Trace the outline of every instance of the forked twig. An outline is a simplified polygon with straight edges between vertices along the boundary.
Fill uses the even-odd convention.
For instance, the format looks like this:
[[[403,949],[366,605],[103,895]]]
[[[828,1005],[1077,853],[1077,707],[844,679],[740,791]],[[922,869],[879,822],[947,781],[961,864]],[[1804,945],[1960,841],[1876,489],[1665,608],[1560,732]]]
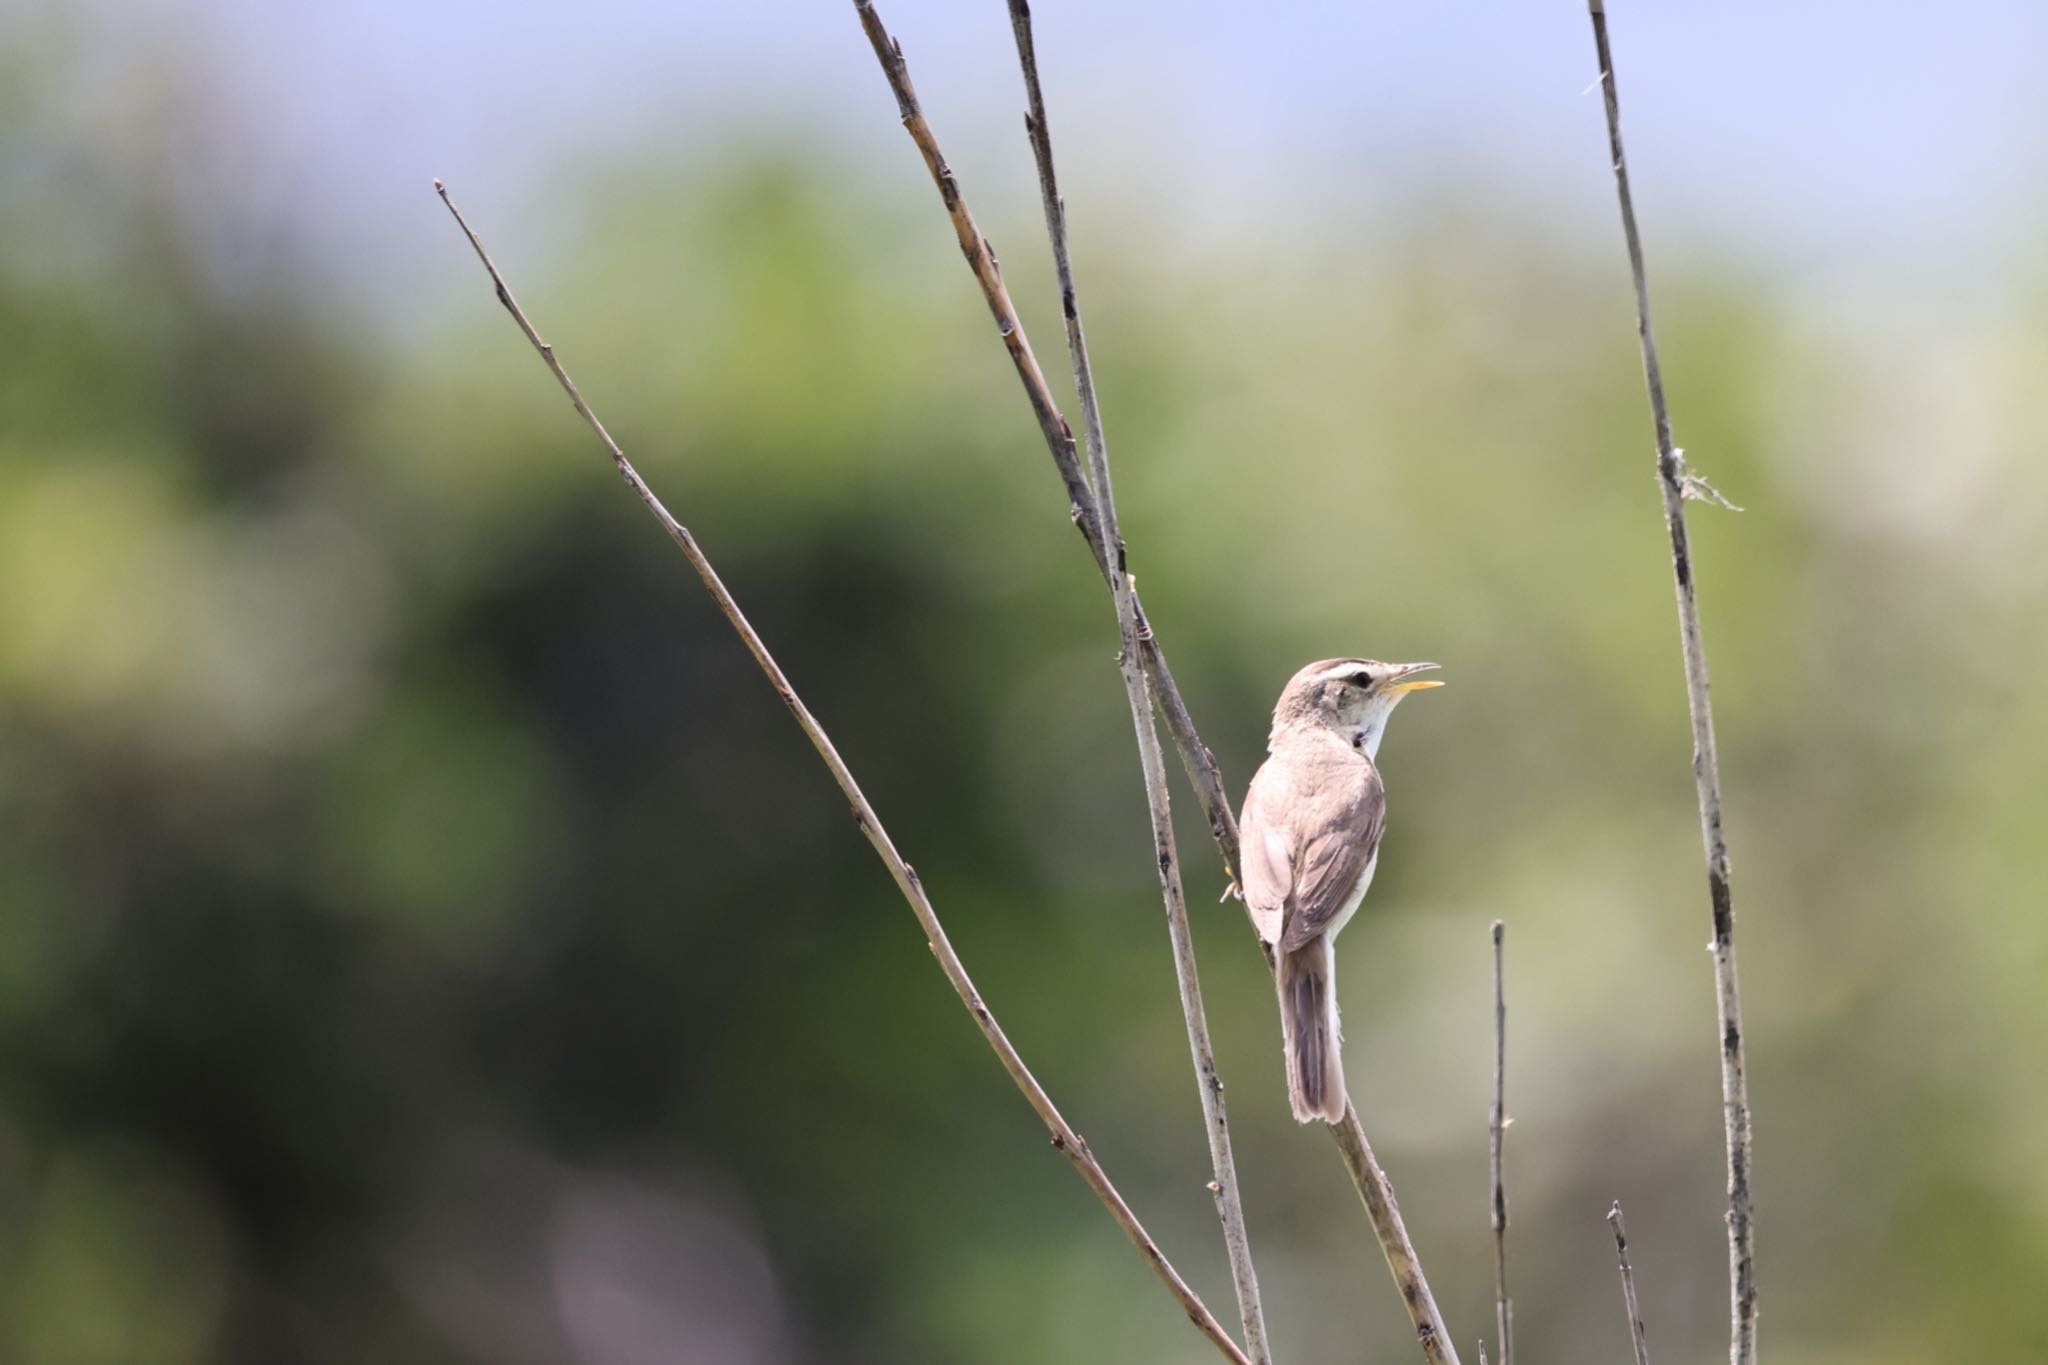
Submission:
[[[1644,1324],[1640,1313],[1631,1265],[1628,1258],[1627,1241],[1620,1203],[1616,1200],[1607,1216],[1616,1244],[1621,1280],[1635,1358],[1638,1365],[1649,1365],[1646,1345]]]
[[[1173,827],[1165,764],[1156,725],[1154,707],[1141,657],[1143,636],[1118,518],[1102,420],[1073,273],[1064,201],[1060,196],[1035,51],[1028,0],[1008,0],[1028,103],[1027,130],[1038,172],[1049,241],[1054,262],[1100,533],[1116,568],[1109,579],[1121,643],[1117,659],[1135,731],[1175,971],[1209,1147],[1213,1178],[1210,1184],[1222,1228],[1248,1355],[1260,1365],[1270,1360],[1261,1296],[1250,1250],[1224,1098],[1206,1018]]]
[[[1051,394],[1002,279],[994,252],[978,229],[918,101],[900,46],[889,34],[870,0],[854,0],[855,8],[895,98],[903,125],[924,159],[954,229],[957,242],[989,306],[1069,496],[1071,515],[1112,590],[1117,570],[1103,536],[1092,492],[1079,464],[1072,432]],[[1354,1111],[1340,1124],[1327,1125],[1371,1219],[1428,1361],[1456,1365],[1457,1360],[1383,1174],[1378,1168]],[[1234,876],[1239,863],[1239,832],[1213,756],[1202,742],[1133,589],[1144,662],[1156,702],[1174,738],[1226,868]]]
[[[949,941],[916,871],[903,859],[820,723],[804,704],[688,530],[675,519],[645,483],[521,309],[479,240],[438,180],[434,186],[490,276],[499,299],[565,391],[578,414],[600,439],[622,478],[658,520],[689,561],[722,614],[740,638],[830,772],[851,807],[854,820],[890,872],[925,933],[930,950],[1004,1068],[1048,1130],[1053,1146],[1064,1154],[1199,1329],[1226,1359],[1245,1365],[1251,1363],[1192,1289],[1185,1283],[1127,1205],[1079,1135],[1066,1122],[997,1023]]]
[[[1495,919],[1491,927],[1494,997],[1494,1089],[1489,1113],[1490,1213],[1496,1284],[1496,1340],[1501,1365],[1513,1365],[1512,1306],[1507,1290],[1506,1271],[1506,1234],[1508,1215],[1503,1172],[1504,1090],[1506,1035],[1506,1009],[1504,993],[1504,922]]]
[[[1731,1328],[1730,1365],[1755,1365],[1757,1298],[1751,1182],[1751,1130],[1727,851],[1708,674],[1684,506],[1687,496],[1703,496],[1704,482],[1688,470],[1673,437],[1652,322],[1645,267],[1623,148],[1618,97],[1603,0],[1587,0],[1601,76],[1614,175],[1637,308],[1639,340],[1657,448],[1657,467],[1671,549],[1694,750],[1693,764],[1710,896],[1727,1161]]]

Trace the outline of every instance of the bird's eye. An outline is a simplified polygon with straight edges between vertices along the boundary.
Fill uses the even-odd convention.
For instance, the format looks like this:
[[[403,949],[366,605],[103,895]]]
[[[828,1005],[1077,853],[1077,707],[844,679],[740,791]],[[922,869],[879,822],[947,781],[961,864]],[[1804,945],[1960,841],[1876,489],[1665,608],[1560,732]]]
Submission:
[[[1373,676],[1369,671],[1361,670],[1350,677],[1349,681],[1363,689],[1369,689],[1373,683]]]

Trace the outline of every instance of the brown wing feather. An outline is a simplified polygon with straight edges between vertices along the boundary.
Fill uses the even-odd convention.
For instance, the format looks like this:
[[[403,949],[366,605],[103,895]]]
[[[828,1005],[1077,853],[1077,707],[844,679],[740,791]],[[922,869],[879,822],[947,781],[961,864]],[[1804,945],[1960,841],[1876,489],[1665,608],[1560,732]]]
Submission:
[[[1289,953],[1304,947],[1325,931],[1349,901],[1377,850],[1385,817],[1384,787],[1376,770],[1368,761],[1325,775],[1309,802],[1311,829],[1305,829],[1306,840],[1297,860],[1291,911],[1285,919],[1281,948]]]

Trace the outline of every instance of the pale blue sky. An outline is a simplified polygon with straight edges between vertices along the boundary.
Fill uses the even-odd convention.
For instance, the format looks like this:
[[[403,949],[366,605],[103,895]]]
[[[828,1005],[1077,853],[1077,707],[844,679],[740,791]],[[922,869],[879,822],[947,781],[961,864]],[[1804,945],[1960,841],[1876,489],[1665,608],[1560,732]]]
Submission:
[[[684,156],[715,157],[746,131],[785,130],[847,157],[909,157],[849,0],[496,3],[343,0],[319,5],[257,0],[153,0],[106,7],[106,41],[139,43],[179,34],[224,84],[246,152],[247,193],[283,198],[322,218],[328,251],[374,259],[404,281],[425,265],[418,226],[428,179],[441,174],[479,209],[533,202],[539,178],[569,155],[660,135]],[[2048,7],[2035,0],[1992,0],[1962,9],[1905,3],[1610,2],[1633,162],[1653,256],[1709,247],[1801,272],[1859,271],[1952,284],[2016,259],[2045,220]],[[1312,171],[1306,192],[1373,204],[1429,185],[1612,230],[1588,20],[1574,0],[1468,4],[1039,0],[1036,13],[1052,108],[1075,203],[1113,179],[1156,187],[1163,217],[1193,224],[1276,212],[1267,192]],[[885,0],[882,14],[900,38],[957,168],[982,197],[1025,186],[1018,87],[1003,0]]]

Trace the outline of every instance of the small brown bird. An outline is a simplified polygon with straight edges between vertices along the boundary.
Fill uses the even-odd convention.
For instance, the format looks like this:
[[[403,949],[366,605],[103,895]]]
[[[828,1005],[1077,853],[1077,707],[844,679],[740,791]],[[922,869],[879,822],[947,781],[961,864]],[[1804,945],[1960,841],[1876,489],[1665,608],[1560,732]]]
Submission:
[[[1374,874],[1385,817],[1384,787],[1374,761],[1388,718],[1406,693],[1442,685],[1435,681],[1406,681],[1413,674],[1438,667],[1435,663],[1391,664],[1356,658],[1319,661],[1300,670],[1286,685],[1275,708],[1268,758],[1253,777],[1240,819],[1242,890],[1255,929],[1275,960],[1289,1096],[1297,1121],[1340,1122],[1347,1106],[1334,982],[1334,940],[1360,904]]]

